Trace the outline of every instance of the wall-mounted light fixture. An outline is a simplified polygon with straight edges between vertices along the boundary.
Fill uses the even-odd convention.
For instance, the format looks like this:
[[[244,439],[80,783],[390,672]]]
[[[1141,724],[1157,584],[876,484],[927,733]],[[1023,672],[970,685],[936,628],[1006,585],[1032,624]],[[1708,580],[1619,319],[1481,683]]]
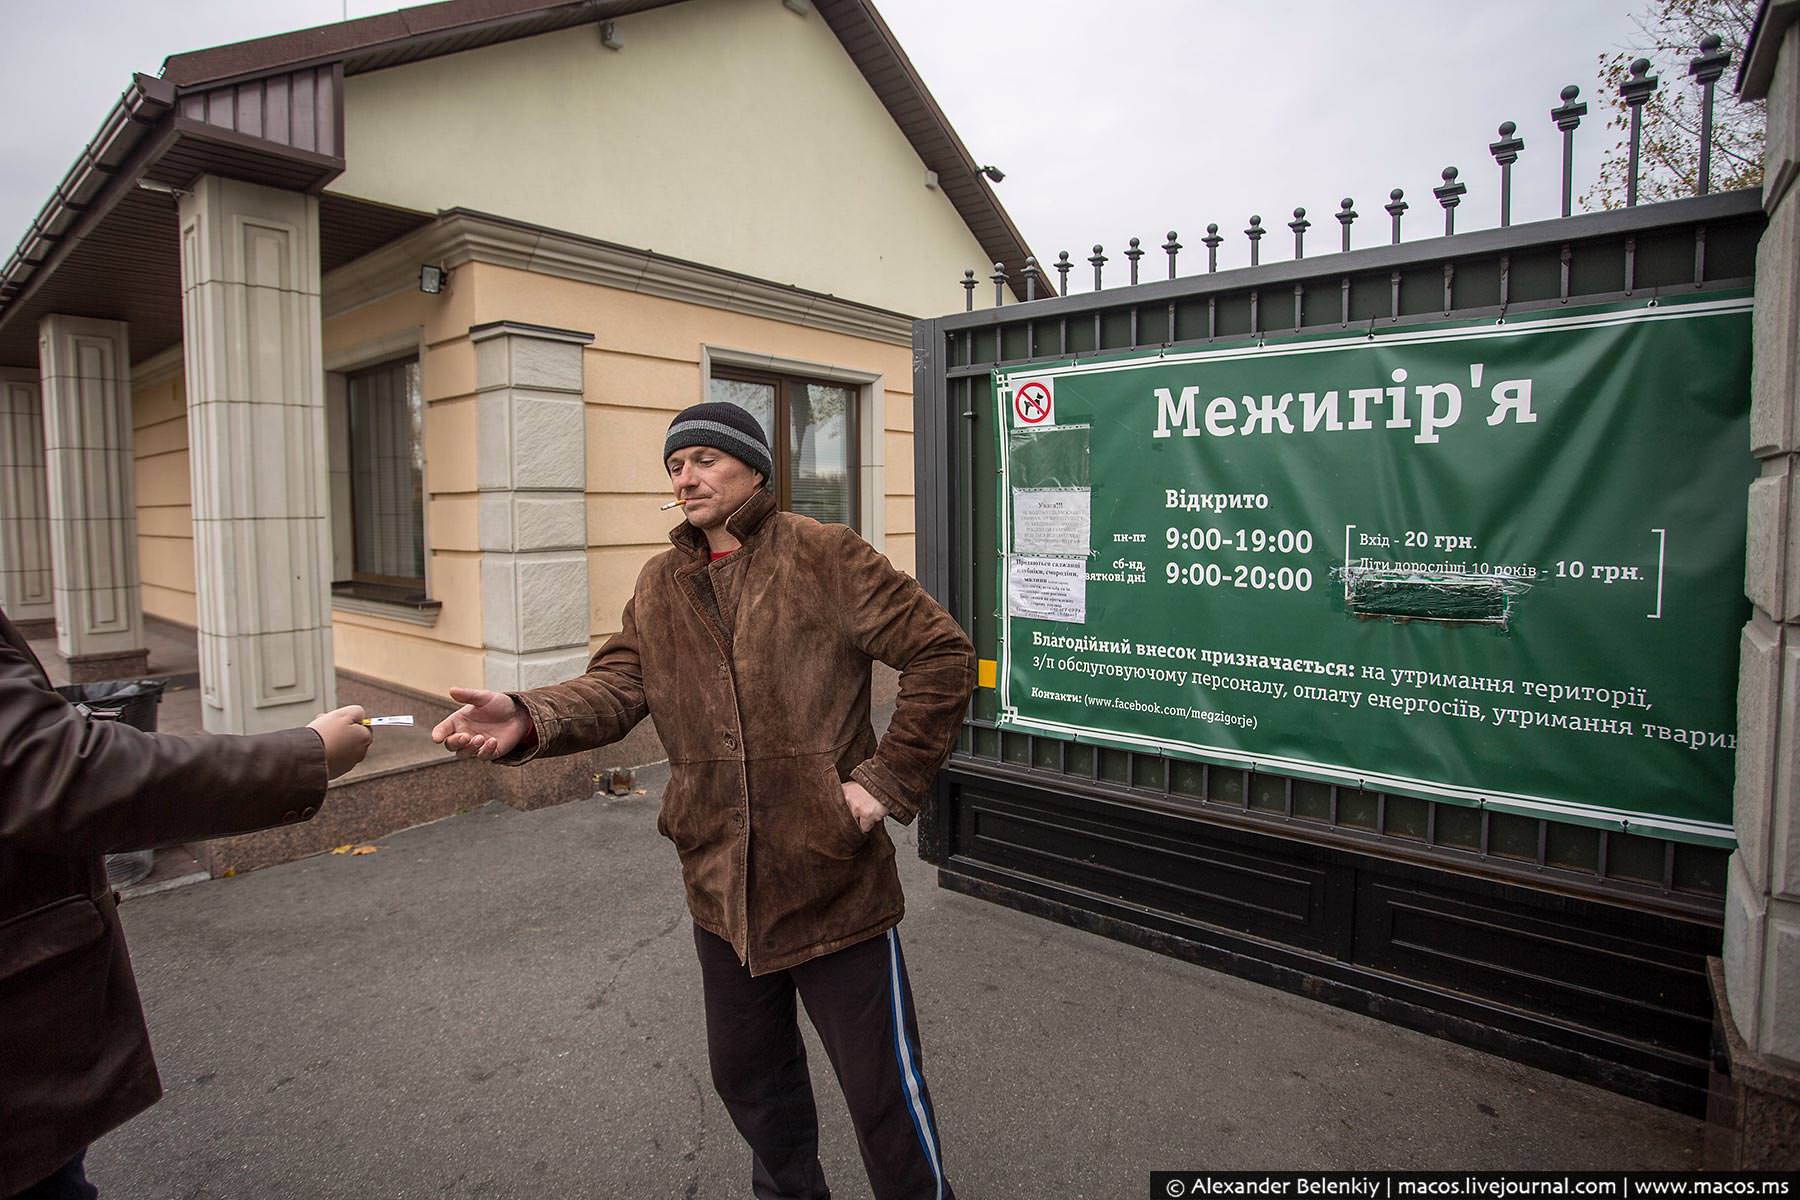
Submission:
[[[449,269],[440,265],[421,265],[419,276],[419,290],[426,294],[436,295],[443,291],[450,274]]]
[[[927,189],[934,190],[939,189],[939,181],[938,174],[934,170],[926,169],[924,173],[924,185]]]
[[[995,183],[1000,183],[1005,177],[1005,173],[999,168],[991,164],[989,165],[984,165],[979,168],[981,174],[985,176]]]
[[[623,44],[615,22],[611,21],[603,21],[598,28],[602,45],[611,50],[617,51],[622,49]]]
[[[795,13],[804,17],[812,11],[812,6],[809,0],[782,0],[783,6]]]

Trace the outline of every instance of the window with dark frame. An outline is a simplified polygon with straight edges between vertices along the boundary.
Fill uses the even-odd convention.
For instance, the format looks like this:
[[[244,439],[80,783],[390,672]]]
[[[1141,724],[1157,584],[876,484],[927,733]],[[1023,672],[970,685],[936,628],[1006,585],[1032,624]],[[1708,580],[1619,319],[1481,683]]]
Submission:
[[[752,413],[760,422],[773,450],[775,478],[769,481],[781,508],[828,523],[840,523],[859,530],[859,390],[855,387],[806,377],[716,365],[709,384],[709,399],[735,404]]]
[[[423,525],[422,448],[423,407],[418,360],[408,358],[347,375],[349,462],[353,543],[352,591],[397,600],[419,600],[425,596],[425,541]]]

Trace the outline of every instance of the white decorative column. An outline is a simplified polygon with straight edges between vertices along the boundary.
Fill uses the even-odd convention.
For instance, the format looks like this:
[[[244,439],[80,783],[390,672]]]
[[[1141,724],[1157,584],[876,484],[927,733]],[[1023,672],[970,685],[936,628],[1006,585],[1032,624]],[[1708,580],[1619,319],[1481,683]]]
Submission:
[[[205,176],[180,203],[183,312],[203,719],[209,732],[253,733],[297,725],[336,703],[329,602],[330,565],[317,202],[315,196]]]
[[[1723,1048],[1728,1072],[1712,1079],[1706,1166],[1768,1169],[1800,1167],[1800,486],[1800,247],[1800,51],[1800,2],[1771,0],[1764,9],[1742,78],[1742,96],[1768,101],[1763,204],[1770,219],[1757,251],[1750,450],[1761,462],[1760,476],[1750,487],[1746,592],[1754,607],[1741,642],[1737,771],[1733,823],[1738,845],[1728,871],[1722,968],[1715,973],[1716,1043]]]
[[[470,329],[476,353],[477,467],[486,688],[520,690],[569,679],[586,669],[589,634],[583,349],[592,334],[497,321]]]
[[[124,323],[52,314],[40,322],[40,363],[45,430],[44,438],[58,649],[67,661],[71,681],[83,682],[140,675],[147,670],[138,577],[128,329]]]
[[[55,615],[43,419],[39,371],[22,368],[0,368],[0,607],[26,636],[41,637],[55,632]]]

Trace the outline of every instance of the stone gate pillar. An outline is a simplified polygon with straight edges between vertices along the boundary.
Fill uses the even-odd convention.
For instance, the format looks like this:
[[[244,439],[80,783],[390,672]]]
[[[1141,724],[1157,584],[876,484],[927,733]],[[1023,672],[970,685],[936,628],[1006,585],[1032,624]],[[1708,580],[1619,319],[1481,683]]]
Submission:
[[[329,605],[330,543],[321,330],[318,200],[312,195],[204,176],[180,202],[183,325],[193,509],[203,721],[209,732],[254,733],[301,724],[336,702]]]
[[[40,374],[28,369],[0,368],[0,607],[28,637],[44,637],[55,632],[55,615]]]
[[[1734,829],[1739,846],[1730,859],[1722,963],[1714,975],[1717,1050],[1708,1119],[1708,1166],[1763,1169],[1800,1167],[1800,485],[1800,190],[1794,187],[1800,163],[1800,0],[1771,0],[1765,7],[1739,83],[1743,97],[1767,100],[1764,205],[1770,221],[1760,243],[1756,268],[1751,448],[1763,466],[1750,491],[1746,591],[1754,607],[1742,641]]]
[[[141,676],[147,669],[138,575],[128,327],[123,323],[52,314],[39,323],[46,476],[58,649],[67,661],[72,682]]]

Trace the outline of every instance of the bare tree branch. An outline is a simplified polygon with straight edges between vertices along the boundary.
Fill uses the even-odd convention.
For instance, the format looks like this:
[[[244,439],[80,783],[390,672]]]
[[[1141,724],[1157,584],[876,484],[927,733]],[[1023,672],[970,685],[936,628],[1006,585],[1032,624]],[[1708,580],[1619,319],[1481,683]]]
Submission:
[[[1629,78],[1629,65],[1636,57],[1648,57],[1662,83],[1644,107],[1640,149],[1639,197],[1664,200],[1696,191],[1699,171],[1699,134],[1703,119],[1700,90],[1688,78],[1688,67],[1703,37],[1716,33],[1734,63],[1741,62],[1757,10],[1756,0],[1646,0],[1647,8],[1632,21],[1638,33],[1638,47],[1599,56],[1605,89],[1599,104],[1608,115],[1605,126],[1620,134],[1604,155],[1599,180],[1581,199],[1584,209],[1622,207],[1627,192],[1629,164],[1629,110],[1618,88]],[[1716,88],[1712,147],[1714,187],[1754,187],[1760,185],[1765,118],[1762,104],[1738,101],[1723,80]]]

